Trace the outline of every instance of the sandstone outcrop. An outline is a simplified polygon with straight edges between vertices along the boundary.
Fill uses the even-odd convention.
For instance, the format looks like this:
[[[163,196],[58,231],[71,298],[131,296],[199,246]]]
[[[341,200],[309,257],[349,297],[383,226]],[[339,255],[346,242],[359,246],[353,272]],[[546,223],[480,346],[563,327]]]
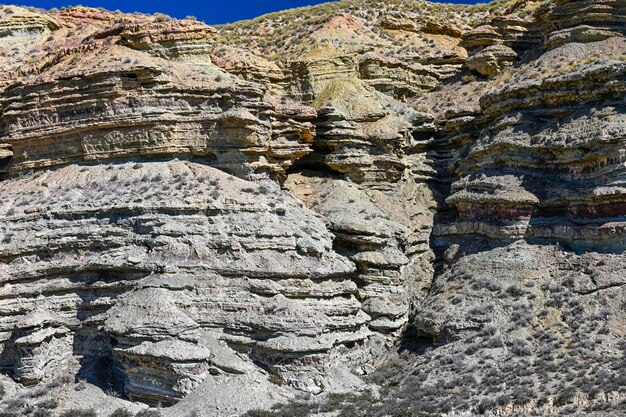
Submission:
[[[176,75],[167,72],[155,61],[124,63],[123,53],[118,46],[105,47],[90,61],[57,79],[33,78],[6,88],[3,97],[3,145],[10,148],[14,156],[1,168],[7,172],[53,166],[70,162],[169,155],[201,158],[212,161],[211,164],[243,177],[266,172],[272,176],[282,176],[293,161],[309,152],[314,129],[310,121],[316,116],[313,109],[295,105],[271,105],[272,99],[258,86],[244,83],[216,70],[215,79],[200,73],[186,73],[184,68]],[[156,110],[167,102],[167,109]],[[55,104],[67,99],[63,107]],[[77,135],[76,126],[82,130]],[[45,95],[37,94],[44,89]]]
[[[0,26],[0,37],[3,49],[10,46],[19,46],[44,40],[45,37],[49,35],[55,30],[60,28],[54,19],[48,16],[32,12],[24,8],[11,6],[12,7],[3,7],[1,12],[2,16]]]
[[[165,28],[163,22],[157,22],[150,24],[127,24],[113,30],[120,30],[120,36],[123,44],[133,49],[145,51],[163,58],[194,64],[210,64],[211,60],[206,58],[211,49],[211,39],[216,32],[216,30],[202,23],[191,20],[170,20]]]
[[[157,406],[164,417],[244,415],[316,415],[576,415],[619,416],[625,405],[626,205],[626,49],[623,0],[503,1],[473,6],[435,4],[419,0],[389,2],[343,0],[214,28],[197,21],[76,7],[56,11],[0,6],[0,148],[0,413],[58,417],[66,410],[94,407],[100,417]]]
[[[350,278],[355,266],[331,250],[331,239],[322,222],[275,187],[250,184],[204,165],[188,162],[152,162],[144,164],[127,163],[81,167],[74,165],[32,177],[4,181],[3,194],[3,295],[4,367],[15,361],[15,371],[23,383],[33,383],[55,371],[48,366],[64,355],[85,354],[85,362],[112,360],[122,368],[144,360],[165,376],[171,367],[172,382],[166,378],[158,384],[172,384],[168,389],[185,394],[214,367],[222,372],[241,372],[251,364],[243,360],[214,359],[215,338],[230,342],[230,349],[256,350],[255,358],[294,384],[315,389],[315,379],[300,379],[297,362],[306,362],[307,378],[320,378],[316,366],[324,366],[321,353],[365,339],[367,318],[355,297],[356,289]],[[138,375],[121,371],[129,397],[158,401],[181,396],[155,393],[167,388],[150,386],[149,365]],[[44,304],[28,295],[34,291],[51,301]],[[42,198],[50,201],[43,211],[38,206]],[[20,194],[29,183],[32,189],[24,195]],[[106,197],[111,189],[117,190],[113,198]]]
[[[624,62],[610,57],[626,45],[621,37],[595,43],[592,49],[584,45],[565,45],[549,52],[537,60],[523,74],[515,75],[506,86],[492,90],[481,98],[483,113],[492,120],[478,135],[474,143],[467,150],[467,157],[458,163],[459,181],[453,184],[448,202],[455,205],[463,222],[455,224],[455,232],[509,239],[527,239],[566,242],[577,250],[619,250],[623,244],[620,206],[623,195],[619,178],[626,120],[623,111],[624,77]],[[551,67],[557,57],[573,57],[572,65],[556,70]],[[594,59],[595,54],[606,55],[606,59]],[[559,105],[559,113],[554,112],[554,105]],[[493,170],[504,165],[509,167]]]
[[[427,236],[421,236],[412,229],[412,216],[425,215],[417,210],[429,211],[429,207],[412,208],[409,203],[416,204],[411,193],[419,189],[414,185],[397,189],[390,194],[357,186],[343,180],[295,174],[288,179],[287,187],[311,209],[323,215],[329,222],[328,228],[335,236],[335,251],[350,257],[356,266],[359,275],[355,278],[358,289],[357,297],[361,301],[363,310],[372,319],[368,323],[370,329],[382,333],[396,332],[408,321],[409,301],[418,295],[410,293],[410,288],[420,295],[427,283],[419,282],[429,276],[427,265],[423,258],[428,252]],[[393,207],[395,200],[407,201],[407,207]],[[426,267],[426,271],[415,271],[415,264]],[[360,216],[353,216],[356,211]],[[415,281],[408,285],[409,280]]]
[[[626,18],[625,11],[625,4],[621,1],[575,1],[571,2],[562,0],[548,3],[544,5],[541,15],[541,22],[551,31],[547,33],[546,46],[552,48],[568,43],[577,42],[593,42],[625,35],[624,22]]]

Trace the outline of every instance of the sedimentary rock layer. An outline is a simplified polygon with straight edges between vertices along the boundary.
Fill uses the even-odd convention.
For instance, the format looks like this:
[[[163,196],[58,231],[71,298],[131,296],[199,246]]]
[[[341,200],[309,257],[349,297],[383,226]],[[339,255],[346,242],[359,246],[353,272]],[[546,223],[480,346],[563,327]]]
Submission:
[[[365,325],[370,320],[355,297],[357,289],[351,278],[355,266],[331,250],[332,241],[322,222],[275,186],[249,183],[200,164],[185,162],[151,162],[87,166],[73,166],[2,182],[2,290],[3,368],[13,368],[22,382],[31,383],[47,375],[51,363],[66,354],[98,355],[91,345],[98,337],[103,345],[100,354],[106,355],[106,339],[112,338],[113,356],[128,381],[128,395],[155,400],[163,400],[144,384],[134,389],[135,377],[125,371],[128,358],[160,358],[175,367],[178,362],[199,361],[208,373],[212,348],[202,343],[206,331],[259,361],[301,388],[315,389],[322,372],[324,353],[367,336]],[[191,347],[177,350],[176,356],[158,356],[183,342]],[[298,369],[299,362],[307,362],[308,376],[304,379]],[[192,385],[176,392],[188,392]]]
[[[5,172],[53,166],[75,161],[94,161],[138,157],[158,157],[174,155],[203,158],[215,166],[243,177],[265,172],[273,176],[281,176],[293,160],[308,153],[314,130],[309,121],[315,116],[315,110],[302,106],[283,104],[273,105],[270,97],[265,98],[263,89],[227,76],[220,80],[200,75],[173,77],[153,62],[115,67],[94,59],[87,68],[65,77],[49,80],[40,78],[15,84],[5,90],[3,96],[3,124],[2,146],[13,153],[12,158],[3,164]],[[115,55],[119,47],[100,53]]]
[[[214,28],[194,20],[112,12],[81,7],[50,11],[0,7],[0,55],[0,102],[0,365],[10,398],[0,403],[18,415],[35,412],[14,398],[35,398],[42,389],[64,399],[61,410],[80,402],[74,389],[86,388],[103,404],[141,407],[126,401],[167,406],[166,417],[191,414],[216,417],[292,398],[302,391],[320,395],[296,410],[350,415],[547,414],[620,410],[624,404],[624,255],[626,248],[626,46],[624,39],[625,1],[503,1],[469,7],[405,0],[389,2],[346,0]],[[316,404],[326,393],[352,393],[364,387],[364,380],[375,390]]]

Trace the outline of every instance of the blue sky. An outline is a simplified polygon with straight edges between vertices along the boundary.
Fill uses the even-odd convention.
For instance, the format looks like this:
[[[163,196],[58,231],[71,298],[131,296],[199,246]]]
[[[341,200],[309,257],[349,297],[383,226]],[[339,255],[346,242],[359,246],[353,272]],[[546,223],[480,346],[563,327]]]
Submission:
[[[181,0],[177,1],[167,0],[158,1],[134,0],[77,0],[73,2],[69,0],[64,1],[54,0],[9,0],[8,3],[32,6],[48,9],[80,4],[93,7],[103,7],[109,10],[114,10],[118,9],[124,12],[130,12],[137,11],[147,13],[161,12],[174,17],[182,18],[191,15],[210,24],[226,23],[244,19],[249,19],[269,12],[296,7],[323,3],[323,0]],[[471,3],[486,2],[486,0],[448,0],[447,3]]]

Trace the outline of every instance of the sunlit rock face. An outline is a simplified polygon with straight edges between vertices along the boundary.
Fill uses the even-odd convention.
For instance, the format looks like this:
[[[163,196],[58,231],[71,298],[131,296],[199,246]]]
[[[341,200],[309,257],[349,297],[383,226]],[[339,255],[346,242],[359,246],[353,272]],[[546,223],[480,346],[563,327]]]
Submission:
[[[472,7],[405,0],[388,3],[346,0],[213,28],[193,19],[176,20],[163,15],[126,14],[82,7],[51,11],[12,6],[0,6],[0,380],[6,394],[0,408],[16,415],[95,408],[104,417],[121,408],[133,412],[159,406],[164,417],[237,415],[295,401],[283,413],[355,415],[576,415],[618,416],[624,404],[624,317],[626,262],[626,54],[624,1],[505,1]]]
[[[368,318],[355,297],[356,287],[351,280],[354,264],[332,251],[332,239],[323,222],[275,185],[256,185],[195,162],[161,162],[106,164],[91,166],[72,165],[53,171],[44,171],[4,182],[2,274],[5,296],[3,326],[6,330],[4,366],[14,366],[18,379],[27,384],[52,376],[56,357],[80,352],[97,362],[110,354],[127,381],[126,388],[131,396],[150,399],[150,382],[136,382],[138,370],[128,362],[146,360],[145,368],[175,373],[154,399],[179,398],[190,391],[213,366],[228,372],[254,366],[241,358],[232,367],[215,360],[217,340],[228,340],[230,349],[255,350],[255,359],[282,370],[298,386],[314,389],[315,370],[323,366],[324,353],[347,343],[353,344],[366,338]],[[307,358],[312,380],[301,379],[298,362]],[[192,361],[200,373],[192,378],[177,366]],[[289,358],[290,364],[281,364],[280,358]]]

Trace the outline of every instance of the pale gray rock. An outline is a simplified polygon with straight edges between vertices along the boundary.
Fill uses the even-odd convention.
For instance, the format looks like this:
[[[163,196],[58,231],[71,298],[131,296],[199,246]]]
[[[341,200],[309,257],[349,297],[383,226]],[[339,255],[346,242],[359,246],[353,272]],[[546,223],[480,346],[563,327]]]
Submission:
[[[4,341],[4,350],[17,353],[4,356],[5,366],[14,366],[23,381],[36,383],[51,365],[51,358],[70,354],[77,348],[84,352],[86,362],[99,363],[111,357],[125,382],[120,389],[132,398],[152,403],[174,401],[188,393],[212,371],[241,374],[256,368],[250,360],[261,361],[274,372],[303,389],[319,390],[324,381],[323,356],[344,344],[364,341],[368,334],[365,330],[367,315],[362,311],[351,279],[355,266],[331,250],[331,238],[322,222],[311,212],[300,207],[294,199],[271,184],[261,185],[241,180],[200,164],[171,161],[84,167],[74,166],[5,182],[4,199],[20,200],[19,211],[4,217],[2,228],[11,239],[2,245],[2,269],[3,291],[14,299],[2,305],[3,311],[38,309],[27,316],[5,315],[1,326],[22,336]],[[56,303],[42,303],[24,296],[33,291],[48,295],[59,294]],[[50,202],[44,211],[29,211],[40,197]],[[27,183],[35,184],[35,194],[21,194]],[[27,345],[36,355],[19,356]],[[95,338],[101,341],[96,345],[80,345]],[[280,364],[280,357],[290,357],[289,365]],[[30,255],[44,252],[48,254],[45,258]],[[117,191],[113,198],[107,197],[112,189]]]

